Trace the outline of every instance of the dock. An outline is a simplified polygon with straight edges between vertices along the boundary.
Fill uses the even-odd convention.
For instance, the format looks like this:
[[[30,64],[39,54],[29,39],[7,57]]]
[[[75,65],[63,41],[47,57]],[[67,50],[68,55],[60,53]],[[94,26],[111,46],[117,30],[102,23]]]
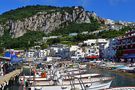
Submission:
[[[8,86],[9,81],[15,79],[16,76],[20,76],[18,75],[24,70],[22,69],[17,69],[3,76],[0,76],[0,88],[3,89],[7,84]]]

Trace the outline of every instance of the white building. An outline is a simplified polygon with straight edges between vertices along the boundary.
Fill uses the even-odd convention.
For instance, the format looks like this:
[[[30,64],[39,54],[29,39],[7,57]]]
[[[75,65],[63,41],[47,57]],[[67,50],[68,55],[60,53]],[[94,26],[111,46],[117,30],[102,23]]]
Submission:
[[[61,57],[62,59],[69,58],[70,54],[69,50],[70,52],[70,50],[68,46],[66,45],[59,44],[57,45],[53,45],[49,48],[50,50],[50,56],[57,57]]]
[[[75,50],[71,51],[70,50],[71,59],[75,59],[84,58],[85,54],[84,50],[82,50],[84,49],[80,47]]]
[[[119,25],[113,24],[109,26],[109,29],[112,30],[119,30],[123,28],[123,25]]]
[[[105,39],[90,39],[85,41],[84,40],[84,44],[86,44],[88,46],[86,50],[85,55],[90,58],[97,58],[102,57],[102,53],[104,49],[104,48],[108,41]]]
[[[116,23],[114,21],[110,19],[106,19],[105,22],[106,25],[111,25]]]
[[[49,55],[50,51],[50,50],[45,49],[43,50],[31,50],[27,52],[26,53],[26,57],[33,58],[43,58]]]
[[[72,45],[70,48],[70,52],[75,51],[77,51],[80,47],[76,45]]]
[[[100,57],[99,56],[99,46],[92,46],[90,47],[86,47],[85,50],[85,57],[94,56]]]
[[[34,53],[36,52],[32,51],[29,51],[27,52],[26,53],[26,57],[32,58],[33,56],[34,58]]]
[[[99,44],[106,44],[107,42],[107,40],[105,39],[90,39],[83,42],[83,43],[89,46],[99,46]]]
[[[39,57],[43,58],[49,55],[50,51],[51,50],[43,49],[45,50],[40,50],[38,51],[39,55],[38,53]]]
[[[96,59],[100,57],[100,51],[101,53],[100,47],[105,47],[104,46],[106,43],[107,45],[107,40],[105,39],[91,39],[87,40],[83,42],[84,46],[82,47],[76,46],[72,46],[70,47],[71,59],[75,59],[84,58]],[[103,49],[105,48],[101,48]]]

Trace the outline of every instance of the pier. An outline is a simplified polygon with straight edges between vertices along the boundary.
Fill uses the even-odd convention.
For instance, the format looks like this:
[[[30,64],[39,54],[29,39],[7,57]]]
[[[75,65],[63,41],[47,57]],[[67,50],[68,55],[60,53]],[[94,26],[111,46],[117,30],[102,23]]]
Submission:
[[[14,80],[16,76],[17,76],[24,70],[22,69],[17,69],[3,76],[0,76],[0,89],[4,89],[5,86],[8,85],[10,80]]]

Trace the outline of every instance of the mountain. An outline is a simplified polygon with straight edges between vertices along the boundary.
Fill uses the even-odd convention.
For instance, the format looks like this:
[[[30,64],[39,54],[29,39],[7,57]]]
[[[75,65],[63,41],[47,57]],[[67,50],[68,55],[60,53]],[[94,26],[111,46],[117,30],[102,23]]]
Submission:
[[[0,50],[4,48],[28,49],[36,45],[40,45],[43,49],[44,48],[49,45],[59,43],[67,44],[69,45],[76,44],[83,41],[88,39],[101,38],[113,38],[124,34],[126,31],[131,30],[135,27],[135,23],[121,22],[116,22],[112,20],[102,18],[96,15],[96,13],[92,11],[85,11],[83,7],[79,6],[75,7],[64,7],[44,6],[37,5],[35,6],[29,6],[23,7],[13,10],[11,10],[0,15]],[[55,39],[50,39],[45,42],[43,41],[43,37],[56,36],[56,35],[61,36],[63,37]],[[69,36],[74,33],[77,33],[77,36]],[[81,33],[86,33],[88,34],[83,34]],[[94,34],[89,34],[92,33]]]
[[[24,7],[9,11],[0,15],[0,36],[4,35],[4,32],[7,30],[12,37],[12,38],[16,38],[22,36],[29,31],[41,31],[45,33],[49,33],[53,31],[61,29],[69,25],[74,23],[75,24],[81,24],[83,23],[88,24],[92,23],[93,20],[100,22],[101,17],[100,19],[94,12],[86,11],[85,11],[83,7],[80,6],[76,7],[62,7],[44,6],[37,5],[35,6],[28,6]]]

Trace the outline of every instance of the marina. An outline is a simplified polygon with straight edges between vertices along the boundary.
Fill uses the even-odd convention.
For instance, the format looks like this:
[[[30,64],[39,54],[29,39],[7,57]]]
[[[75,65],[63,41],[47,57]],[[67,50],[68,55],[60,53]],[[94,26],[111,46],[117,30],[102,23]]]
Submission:
[[[108,76],[115,77],[110,87],[110,88],[114,87],[126,87],[124,86],[134,87],[135,85],[134,81],[135,83],[135,79],[134,78],[130,78],[118,75],[119,74],[114,73],[104,70],[97,69],[96,71],[95,69],[93,70],[88,71],[91,73],[95,73],[93,72],[97,73],[101,73],[105,75],[106,76]],[[12,90],[14,87],[14,90],[23,90],[24,87],[22,85],[18,85],[17,81],[16,84],[9,86],[6,87],[6,90]],[[24,72],[27,74],[25,75],[29,75],[29,70],[28,69],[24,69]],[[112,89],[108,89],[110,90]]]
[[[81,90],[86,89],[94,89],[92,90],[96,89],[100,89],[109,88],[112,81],[112,78],[111,77],[95,77],[97,76],[99,75],[97,74],[83,74],[87,71],[83,71],[82,69],[86,69],[86,67],[80,69],[77,64],[72,64],[73,66],[72,68],[67,65],[65,66],[67,67],[59,67],[58,69],[59,63],[57,63],[55,67],[52,65],[55,65],[55,63],[50,66],[49,64],[50,69],[49,67],[48,69],[50,70],[46,72],[48,74],[45,74],[46,79],[45,79],[38,77],[40,76],[36,77],[37,75],[35,76],[31,79],[27,79],[28,83],[29,83],[33,86],[28,87],[33,90],[36,88],[39,88],[44,90],[47,89],[51,90],[54,89],[60,90],[65,88],[65,90],[75,89],[77,88]],[[51,69],[51,68],[55,68],[56,69]],[[92,76],[96,76],[94,77]],[[80,72],[77,72],[78,71]],[[77,74],[79,75],[76,75]],[[24,77],[25,79],[25,76]]]
[[[13,1],[3,0],[0,4],[0,70],[0,90],[135,90],[135,25],[134,18],[135,12],[133,12],[135,3],[135,0],[63,0],[11,0]]]
[[[34,52],[28,51],[30,52],[25,52],[22,50],[18,51],[14,50],[9,50],[5,51],[4,57],[0,57],[1,63],[1,82],[0,82],[2,90],[11,90],[11,88],[15,90],[67,90],[97,90],[116,89],[116,87],[121,88],[127,88],[131,87],[134,88],[135,84],[135,80],[134,75],[135,65],[134,63],[116,62],[109,60],[104,59],[100,59],[99,56],[100,55],[99,50],[93,51],[93,46],[89,48],[88,46],[84,47],[75,46],[71,47],[67,47],[66,45],[54,45],[49,48],[50,52],[49,51],[45,50],[46,51],[34,49],[32,50],[36,50]],[[95,56],[91,55],[94,51],[95,55]],[[85,53],[81,50],[85,49]],[[76,50],[74,52],[74,49],[78,49]],[[44,53],[49,52],[49,54]],[[96,45],[96,47],[100,47],[98,46]],[[88,51],[92,50],[92,52]],[[128,75],[132,75],[132,77],[130,76]],[[68,50],[70,49],[71,51]]]

